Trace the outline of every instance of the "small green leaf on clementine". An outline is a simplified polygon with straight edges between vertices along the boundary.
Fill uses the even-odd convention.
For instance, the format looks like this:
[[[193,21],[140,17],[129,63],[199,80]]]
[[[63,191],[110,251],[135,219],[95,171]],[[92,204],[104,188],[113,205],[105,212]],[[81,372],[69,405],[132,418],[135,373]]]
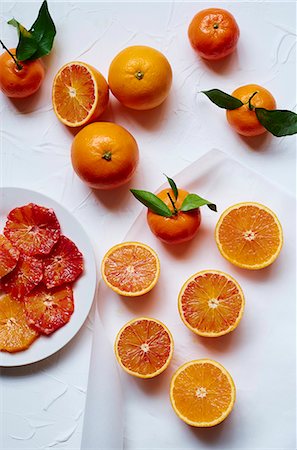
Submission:
[[[277,137],[296,134],[297,132],[297,114],[288,110],[267,110],[263,108],[255,108],[255,112],[258,119],[261,124],[270,132]]]
[[[171,217],[173,214],[168,207],[162,200],[152,193],[147,191],[142,190],[130,189],[130,191],[134,196],[134,197],[156,214],[166,217]]]
[[[242,101],[218,89],[210,89],[212,90],[204,91],[200,91],[204,94],[215,104],[221,108],[225,109],[230,110],[236,109],[244,105]]]
[[[217,208],[216,205],[201,197],[196,194],[188,194],[186,198],[184,200],[180,209],[180,210],[184,212],[199,208],[200,207],[206,205],[212,210],[216,212],[217,212]]]
[[[176,185],[176,184],[172,178],[170,178],[165,174],[164,174],[166,177],[173,192],[175,197],[175,200],[179,199],[178,198],[178,189]]]
[[[19,40],[16,50],[16,57],[18,61],[24,61],[30,59],[31,57],[36,51],[38,47],[38,43],[30,32],[23,26],[19,22],[14,19],[12,19],[7,23],[12,25],[17,28]]]
[[[54,38],[56,34],[56,28],[48,9],[47,1],[45,0],[42,4],[40,9],[36,20],[31,27],[29,31],[30,31],[38,43],[38,48],[36,52],[33,56],[34,59],[44,56],[50,53],[53,45]]]

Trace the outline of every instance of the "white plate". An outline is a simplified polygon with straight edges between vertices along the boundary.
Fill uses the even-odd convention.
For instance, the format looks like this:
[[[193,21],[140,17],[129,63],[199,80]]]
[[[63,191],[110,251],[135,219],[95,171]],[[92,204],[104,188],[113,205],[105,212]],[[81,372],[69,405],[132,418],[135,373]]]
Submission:
[[[69,323],[49,336],[40,336],[27,350],[12,354],[4,352],[0,352],[0,366],[5,367],[21,366],[36,362],[48,357],[56,352],[66,345],[76,334],[83,324],[89,313],[94,297],[96,286],[96,265],[92,245],[86,233],[76,218],[61,205],[52,199],[42,194],[27,189],[8,187],[0,188],[0,232],[1,234],[8,214],[14,208],[32,202],[46,207],[53,208],[60,223],[61,227],[62,233],[74,241],[77,246],[82,253],[84,258],[84,271],[82,275],[74,285],[74,299],[75,309]]]

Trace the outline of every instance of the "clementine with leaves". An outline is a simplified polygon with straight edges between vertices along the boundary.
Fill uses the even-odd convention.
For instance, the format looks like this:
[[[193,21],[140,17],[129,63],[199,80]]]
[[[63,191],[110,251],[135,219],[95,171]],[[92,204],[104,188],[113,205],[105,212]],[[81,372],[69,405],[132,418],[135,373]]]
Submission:
[[[195,194],[191,194],[187,191],[182,189],[178,189],[173,179],[167,177],[168,181],[170,185],[170,189],[164,189],[156,195],[147,191],[131,189],[132,194],[142,203],[148,207],[147,218],[148,225],[155,236],[165,243],[170,244],[178,244],[189,241],[197,234],[201,220],[200,206],[206,205],[211,209],[216,211],[216,205],[202,198]]]
[[[0,43],[5,51],[0,57],[0,88],[5,95],[11,98],[25,98],[35,93],[40,87],[43,81],[45,74],[45,70],[42,62],[40,58],[49,54],[52,48],[56,30],[55,26],[48,9],[47,1],[44,0],[39,10],[37,18],[29,30],[28,30],[14,18],[7,22],[17,29],[19,40],[17,48],[8,49],[0,39]]]
[[[289,110],[277,109],[275,100],[271,93],[266,89],[256,84],[250,84],[237,88],[231,96],[219,89],[213,89],[201,92],[207,96],[214,104],[221,108],[226,110],[227,118],[230,125],[240,134],[244,136],[256,136],[268,131],[275,136],[279,137],[296,134],[297,132],[297,114]]]

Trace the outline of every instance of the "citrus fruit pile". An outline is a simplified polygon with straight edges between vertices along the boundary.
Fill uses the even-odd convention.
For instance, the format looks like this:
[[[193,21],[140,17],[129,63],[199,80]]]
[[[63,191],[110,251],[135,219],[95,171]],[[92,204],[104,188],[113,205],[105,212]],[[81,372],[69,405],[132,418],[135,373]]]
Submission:
[[[180,290],[178,298],[178,310],[181,320],[189,330],[200,336],[208,338],[217,338],[235,330],[241,321],[244,312],[245,298],[241,286],[231,275],[217,270],[205,270],[196,273],[187,280]],[[282,228],[275,214],[266,206],[256,203],[249,202],[233,205],[223,212],[216,225],[215,238],[220,254],[236,266],[252,270],[265,268],[277,259],[282,246]],[[188,424],[197,427],[211,427],[222,422],[231,412],[235,401],[236,389],[231,376],[223,366],[214,360],[200,359],[186,363],[177,369],[171,379],[170,398],[172,406],[178,417]],[[163,372],[168,366],[172,358],[174,345],[172,336],[166,325],[154,318],[141,317],[134,318],[122,326],[115,339],[114,348],[117,361],[126,373],[139,378],[152,378]],[[159,259],[155,251],[147,245],[140,242],[125,242],[112,247],[103,258],[101,267],[102,277],[106,284],[116,293],[123,296],[136,297],[147,293],[153,289],[159,279],[160,265]],[[146,205],[152,208],[148,213],[156,216],[162,226],[160,230],[172,237],[178,242],[176,230],[181,229],[186,234],[188,226],[191,235],[191,219],[184,218],[180,229],[179,224],[182,216],[175,217],[172,225],[170,221],[175,210],[179,211],[186,199],[190,195],[189,205],[194,207],[196,224],[200,225],[200,212],[195,202],[208,205],[212,209],[216,210],[215,205],[200,197],[178,188],[173,180],[168,178],[170,187],[157,196],[146,191],[131,190],[136,198]],[[160,239],[168,243],[170,240]],[[159,238],[158,233],[153,233]]]
[[[74,310],[73,284],[83,272],[83,255],[72,241],[61,233],[61,227],[53,210],[31,203],[14,209],[8,214],[7,219],[3,232],[0,236],[0,351],[14,352],[25,350],[40,334],[49,335],[68,323]]]

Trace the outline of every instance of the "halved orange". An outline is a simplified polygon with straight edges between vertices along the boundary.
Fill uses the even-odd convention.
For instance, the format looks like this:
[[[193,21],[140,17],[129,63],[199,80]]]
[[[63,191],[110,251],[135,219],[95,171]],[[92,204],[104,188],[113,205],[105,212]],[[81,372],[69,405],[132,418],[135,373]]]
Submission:
[[[24,305],[22,301],[15,299],[11,296],[7,294],[0,296],[0,351],[4,351],[12,353],[27,349],[39,335],[39,333],[31,328],[28,324],[26,320]]]
[[[265,206],[261,204],[253,202],[244,202],[229,207],[221,216],[217,224],[215,232],[215,237],[218,248],[224,258],[233,264],[239,267],[254,270],[265,268],[274,262],[278,256],[281,250],[283,242],[283,233],[281,225],[275,213]]]
[[[158,280],[160,272],[160,265],[158,257],[155,251],[147,245],[139,242],[124,242],[113,247],[106,253],[103,259],[101,267],[102,276],[107,285],[114,291],[120,295],[132,297],[142,295],[148,292],[154,287]]]
[[[120,365],[127,373],[140,378],[152,378],[163,372],[168,366],[172,357],[173,351],[173,339],[171,334],[167,327],[161,322],[155,319],[142,317],[130,321],[123,326],[117,335],[115,342],[115,351],[116,357]]]
[[[189,425],[197,427],[211,427],[220,423],[229,415],[233,408],[236,396],[236,389],[232,377],[222,365],[215,361],[208,359],[201,359],[188,362],[181,366],[175,373],[172,378],[170,388],[170,399],[174,410],[180,419]]]
[[[52,99],[54,111],[60,121],[64,124],[70,127],[78,127],[94,121],[103,113],[107,106],[109,97],[109,90],[107,82],[101,73],[91,66],[82,62],[75,61],[65,64],[56,75],[53,84],[52,95]]]
[[[242,290],[238,283],[229,275],[223,272],[215,270],[208,270],[196,273],[185,282],[179,294],[178,305],[180,316],[186,326],[192,331],[200,336],[213,337],[224,335],[232,331],[238,326],[243,314],[245,302]]]

